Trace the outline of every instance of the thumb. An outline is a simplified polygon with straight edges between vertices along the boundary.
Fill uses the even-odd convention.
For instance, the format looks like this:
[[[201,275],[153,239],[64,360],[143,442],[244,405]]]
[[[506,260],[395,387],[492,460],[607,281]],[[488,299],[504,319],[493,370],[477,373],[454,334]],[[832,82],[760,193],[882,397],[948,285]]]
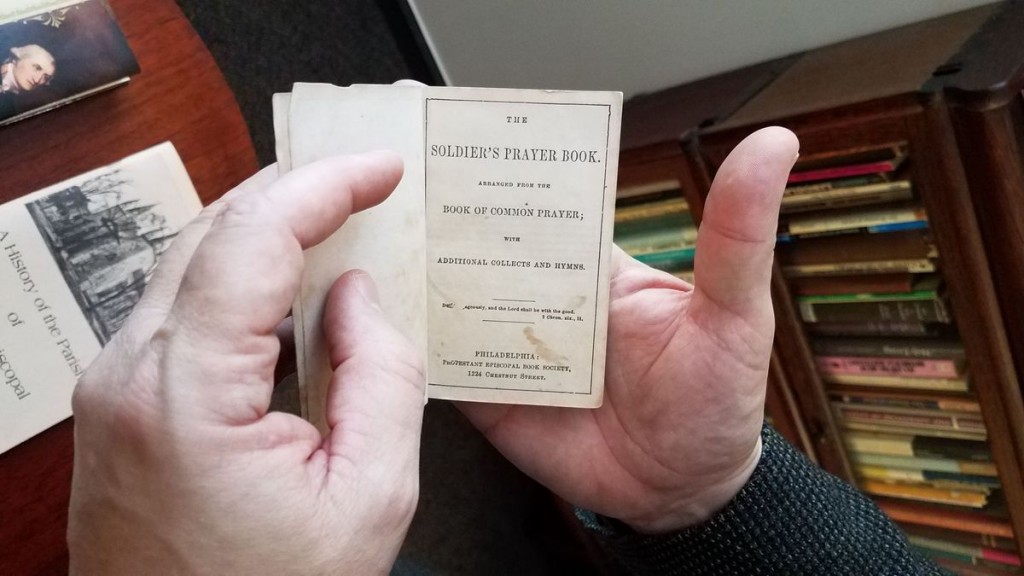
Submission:
[[[330,432],[325,446],[332,461],[331,469],[348,474],[367,475],[382,482],[394,481],[396,477],[417,478],[420,433],[423,413],[425,381],[422,360],[413,345],[388,322],[378,302],[376,286],[367,273],[357,270],[344,274],[333,286],[328,296],[324,316],[324,327],[333,374],[328,392],[326,416]]]
[[[757,131],[739,143],[722,164],[711,187],[698,236],[695,264],[696,290],[695,306],[708,309],[713,316],[726,315],[753,321],[771,311],[769,288],[779,209],[789,172],[797,157],[799,143],[791,132],[782,128],[772,127]]]

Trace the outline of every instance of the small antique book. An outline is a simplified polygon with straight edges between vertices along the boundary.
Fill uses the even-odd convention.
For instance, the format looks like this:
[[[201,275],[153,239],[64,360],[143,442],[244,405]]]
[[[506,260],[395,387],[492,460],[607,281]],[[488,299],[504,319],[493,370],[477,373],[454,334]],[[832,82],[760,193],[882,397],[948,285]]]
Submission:
[[[4,0],[0,5],[0,126],[32,116],[127,82],[130,76],[139,72],[138,64],[106,0]]]
[[[326,294],[335,280],[348,269],[364,269],[377,281],[385,314],[420,350],[426,370],[429,398],[594,408],[602,404],[611,252],[621,107],[620,93],[366,85],[347,87],[296,83],[292,93],[274,97],[279,168],[284,172],[332,155],[387,149],[402,155],[406,171],[395,192],[382,204],[352,217],[339,232],[306,253],[306,266],[295,312],[301,396],[307,419],[323,427],[323,406],[331,374],[321,322]]]
[[[0,453],[71,416],[71,394],[79,377],[125,320],[140,297],[161,253],[167,248],[179,230],[200,212],[201,204],[182,163],[171,144],[165,143],[104,167],[0,206],[0,439]]]

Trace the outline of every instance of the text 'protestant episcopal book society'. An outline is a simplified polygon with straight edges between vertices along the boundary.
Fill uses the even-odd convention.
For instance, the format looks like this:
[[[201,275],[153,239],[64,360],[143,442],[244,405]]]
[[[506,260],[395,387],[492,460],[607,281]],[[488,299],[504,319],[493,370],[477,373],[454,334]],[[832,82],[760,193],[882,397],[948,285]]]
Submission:
[[[317,84],[296,84],[290,94],[275,95],[275,127],[280,170],[292,170],[332,155],[385,149],[397,152],[404,159],[405,173],[395,192],[383,204],[353,216],[337,234],[307,252],[305,272],[295,310],[301,398],[306,418],[323,427],[323,405],[331,373],[320,321],[328,288],[342,272],[356,268],[368,271],[379,287],[383,311],[422,353],[430,398],[593,408],[602,402],[621,104],[620,93],[365,85],[344,88]]]

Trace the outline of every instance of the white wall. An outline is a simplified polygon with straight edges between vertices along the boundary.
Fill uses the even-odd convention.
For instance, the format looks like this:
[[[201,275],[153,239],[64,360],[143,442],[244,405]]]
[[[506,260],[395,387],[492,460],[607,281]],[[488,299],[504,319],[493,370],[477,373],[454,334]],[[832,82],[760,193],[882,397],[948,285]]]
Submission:
[[[410,0],[411,7],[449,85],[506,87],[619,90],[627,96],[658,89],[865,34],[992,2],[985,0]]]

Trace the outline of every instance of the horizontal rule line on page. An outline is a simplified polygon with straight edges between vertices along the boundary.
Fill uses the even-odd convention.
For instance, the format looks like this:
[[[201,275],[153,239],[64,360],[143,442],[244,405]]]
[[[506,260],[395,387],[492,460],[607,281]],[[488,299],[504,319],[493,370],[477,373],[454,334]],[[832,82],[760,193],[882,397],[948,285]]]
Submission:
[[[587,395],[586,393],[567,391],[545,390],[527,389],[507,388],[475,386],[453,385],[449,385],[434,383],[428,383],[429,386],[434,386],[438,387],[480,390],[509,391],[522,392],[528,392],[548,394],[569,394],[574,395],[578,394]]]
[[[504,323],[523,324],[535,324],[531,321],[519,321],[497,320],[483,319],[482,322]]]
[[[610,104],[592,103],[556,102],[521,101],[509,100],[492,100],[470,99],[442,98],[426,98],[425,101],[466,102],[487,103],[510,104],[544,105],[567,106],[579,106],[602,107],[611,108]]]

